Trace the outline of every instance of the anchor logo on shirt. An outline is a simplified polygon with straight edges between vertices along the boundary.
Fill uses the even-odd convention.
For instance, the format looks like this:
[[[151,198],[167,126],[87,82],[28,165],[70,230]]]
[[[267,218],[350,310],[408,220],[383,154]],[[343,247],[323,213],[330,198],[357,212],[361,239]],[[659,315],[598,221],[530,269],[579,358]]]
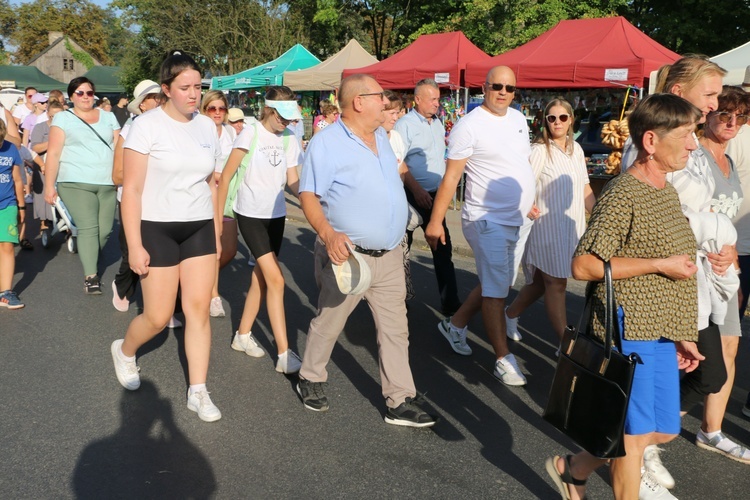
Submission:
[[[271,154],[269,158],[269,161],[272,166],[277,167],[282,164],[282,160],[280,156],[278,151],[274,150]]]

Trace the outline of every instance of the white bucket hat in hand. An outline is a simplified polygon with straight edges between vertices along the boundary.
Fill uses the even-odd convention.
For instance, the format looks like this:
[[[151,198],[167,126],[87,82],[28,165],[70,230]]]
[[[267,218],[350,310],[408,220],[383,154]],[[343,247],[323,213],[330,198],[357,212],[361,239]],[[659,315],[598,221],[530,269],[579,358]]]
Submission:
[[[338,287],[341,293],[349,295],[358,295],[364,293],[370,287],[371,281],[371,270],[361,255],[356,252],[349,243],[345,243],[350,253],[346,261],[340,265],[331,264]]]

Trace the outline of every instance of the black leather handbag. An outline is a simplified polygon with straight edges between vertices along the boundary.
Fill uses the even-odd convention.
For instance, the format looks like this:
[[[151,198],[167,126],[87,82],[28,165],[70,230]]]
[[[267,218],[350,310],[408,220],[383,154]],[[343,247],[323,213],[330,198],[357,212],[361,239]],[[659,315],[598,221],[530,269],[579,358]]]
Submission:
[[[625,453],[623,438],[624,423],[636,364],[642,362],[636,353],[626,356],[621,353],[621,340],[610,263],[605,261],[606,310],[605,315],[606,343],[602,344],[591,333],[592,314],[594,295],[590,286],[582,319],[587,326],[584,331],[569,325],[566,329],[561,346],[561,350],[546,409],[542,417],[573,440],[585,450],[597,457],[607,459],[622,457]]]

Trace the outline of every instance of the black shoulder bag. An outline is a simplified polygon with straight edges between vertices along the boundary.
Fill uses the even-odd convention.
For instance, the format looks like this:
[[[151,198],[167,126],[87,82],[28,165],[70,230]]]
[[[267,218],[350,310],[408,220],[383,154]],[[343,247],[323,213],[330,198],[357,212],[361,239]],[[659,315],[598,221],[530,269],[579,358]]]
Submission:
[[[607,459],[617,458],[625,455],[623,436],[625,420],[635,368],[641,361],[636,352],[626,356],[622,354],[621,342],[610,262],[605,262],[606,311],[605,316],[606,339],[604,346],[592,336],[592,303],[594,299],[593,288],[590,285],[582,320],[587,322],[585,333],[570,325],[566,328],[561,346],[561,350],[548,401],[543,418],[576,442],[581,447],[596,457]],[[613,342],[617,349],[613,350]]]
[[[108,142],[104,140],[98,132],[87,122],[73,112],[71,109],[66,110],[72,114],[90,128],[99,139],[111,150],[112,150],[112,148]]]

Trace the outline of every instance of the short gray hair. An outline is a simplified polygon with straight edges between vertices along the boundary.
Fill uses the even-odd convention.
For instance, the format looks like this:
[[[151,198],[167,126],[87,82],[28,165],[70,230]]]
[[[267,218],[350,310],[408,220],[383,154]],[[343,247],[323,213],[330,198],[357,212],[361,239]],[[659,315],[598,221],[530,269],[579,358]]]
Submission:
[[[416,95],[421,87],[424,86],[429,86],[439,90],[439,87],[437,83],[434,79],[430,78],[426,78],[417,82],[415,86],[414,94]]]

